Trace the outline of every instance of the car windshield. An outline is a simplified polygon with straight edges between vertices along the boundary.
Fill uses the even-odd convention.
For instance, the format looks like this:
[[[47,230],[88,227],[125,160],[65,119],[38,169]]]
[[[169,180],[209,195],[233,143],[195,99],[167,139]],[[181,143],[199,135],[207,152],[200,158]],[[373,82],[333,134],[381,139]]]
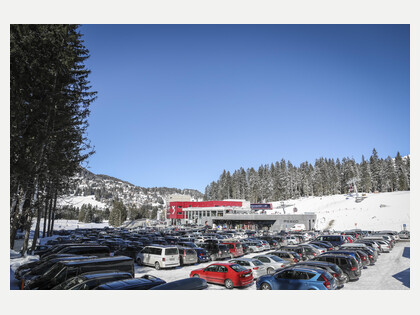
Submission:
[[[272,258],[271,259],[277,262],[283,262],[283,260],[277,256],[273,255],[268,257]]]
[[[244,267],[237,264],[232,265],[229,267],[232,267],[230,268],[237,272],[245,271],[248,270],[248,269]]]

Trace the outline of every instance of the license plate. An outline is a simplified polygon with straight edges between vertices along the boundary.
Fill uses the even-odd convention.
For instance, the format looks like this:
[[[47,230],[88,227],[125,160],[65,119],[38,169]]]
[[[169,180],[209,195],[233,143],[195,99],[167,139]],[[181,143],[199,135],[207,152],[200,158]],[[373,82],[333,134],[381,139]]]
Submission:
[[[171,261],[172,261],[176,260],[173,258],[168,259]]]

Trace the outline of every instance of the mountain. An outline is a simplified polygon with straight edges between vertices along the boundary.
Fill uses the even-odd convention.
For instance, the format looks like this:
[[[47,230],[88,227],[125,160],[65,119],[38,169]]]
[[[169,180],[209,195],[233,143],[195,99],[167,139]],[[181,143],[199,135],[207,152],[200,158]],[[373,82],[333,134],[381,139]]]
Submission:
[[[66,205],[80,207],[84,204],[89,204],[100,209],[104,209],[110,206],[113,200],[121,201],[127,205],[136,205],[138,208],[144,205],[161,207],[165,206],[169,196],[175,194],[190,195],[192,199],[198,201],[203,199],[203,194],[197,190],[191,189],[184,189],[161,187],[146,188],[134,185],[126,181],[106,175],[100,174],[94,174],[86,169],[82,168],[78,174],[72,178],[67,191],[58,201],[58,205]]]

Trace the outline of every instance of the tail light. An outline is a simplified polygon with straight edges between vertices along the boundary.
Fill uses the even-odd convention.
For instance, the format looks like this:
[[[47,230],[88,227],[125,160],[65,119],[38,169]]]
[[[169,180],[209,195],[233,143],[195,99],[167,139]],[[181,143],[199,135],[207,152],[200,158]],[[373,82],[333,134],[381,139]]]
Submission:
[[[200,253],[200,256],[203,256],[203,253]]]
[[[184,252],[183,255],[184,258],[186,256],[186,252]]]
[[[299,253],[299,256],[302,257],[302,255],[303,254]]]
[[[339,274],[335,273],[332,274],[332,275],[337,278],[339,278]]]
[[[351,271],[356,271],[358,269],[355,267],[351,267]]]
[[[364,256],[361,257],[363,261],[366,261],[366,257]]]
[[[331,288],[329,281],[323,276],[325,275],[321,275],[324,280],[325,280],[324,283],[323,283],[326,288],[329,289]]]
[[[296,264],[297,263],[297,259],[295,258],[293,258],[293,260]]]
[[[314,251],[313,256],[316,256],[316,253]]]
[[[164,258],[163,256],[162,261],[165,261],[165,257]]]
[[[374,257],[371,255],[367,256],[371,259]]]
[[[24,277],[22,280],[21,289],[24,290],[24,281],[25,283]]]
[[[219,255],[223,254],[221,253],[223,252],[219,251]]]
[[[253,267],[254,270],[258,270],[260,268],[258,267]]]

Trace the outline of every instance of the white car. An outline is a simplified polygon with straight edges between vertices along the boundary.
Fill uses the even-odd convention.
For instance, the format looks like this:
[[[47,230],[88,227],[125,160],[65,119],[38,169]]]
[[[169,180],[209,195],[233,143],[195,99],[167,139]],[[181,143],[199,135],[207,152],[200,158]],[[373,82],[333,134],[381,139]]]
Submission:
[[[251,270],[252,270],[253,276],[255,280],[259,277],[267,274],[267,266],[258,260],[253,258],[238,258],[230,260],[229,259],[229,263],[235,263],[240,265]]]
[[[273,274],[275,270],[286,267],[290,265],[290,262],[282,259],[277,256],[273,255],[258,255],[253,257],[253,258],[258,260],[264,264],[267,268],[267,274]]]
[[[295,245],[299,244],[299,241],[293,236],[286,236],[286,243],[289,245]]]

